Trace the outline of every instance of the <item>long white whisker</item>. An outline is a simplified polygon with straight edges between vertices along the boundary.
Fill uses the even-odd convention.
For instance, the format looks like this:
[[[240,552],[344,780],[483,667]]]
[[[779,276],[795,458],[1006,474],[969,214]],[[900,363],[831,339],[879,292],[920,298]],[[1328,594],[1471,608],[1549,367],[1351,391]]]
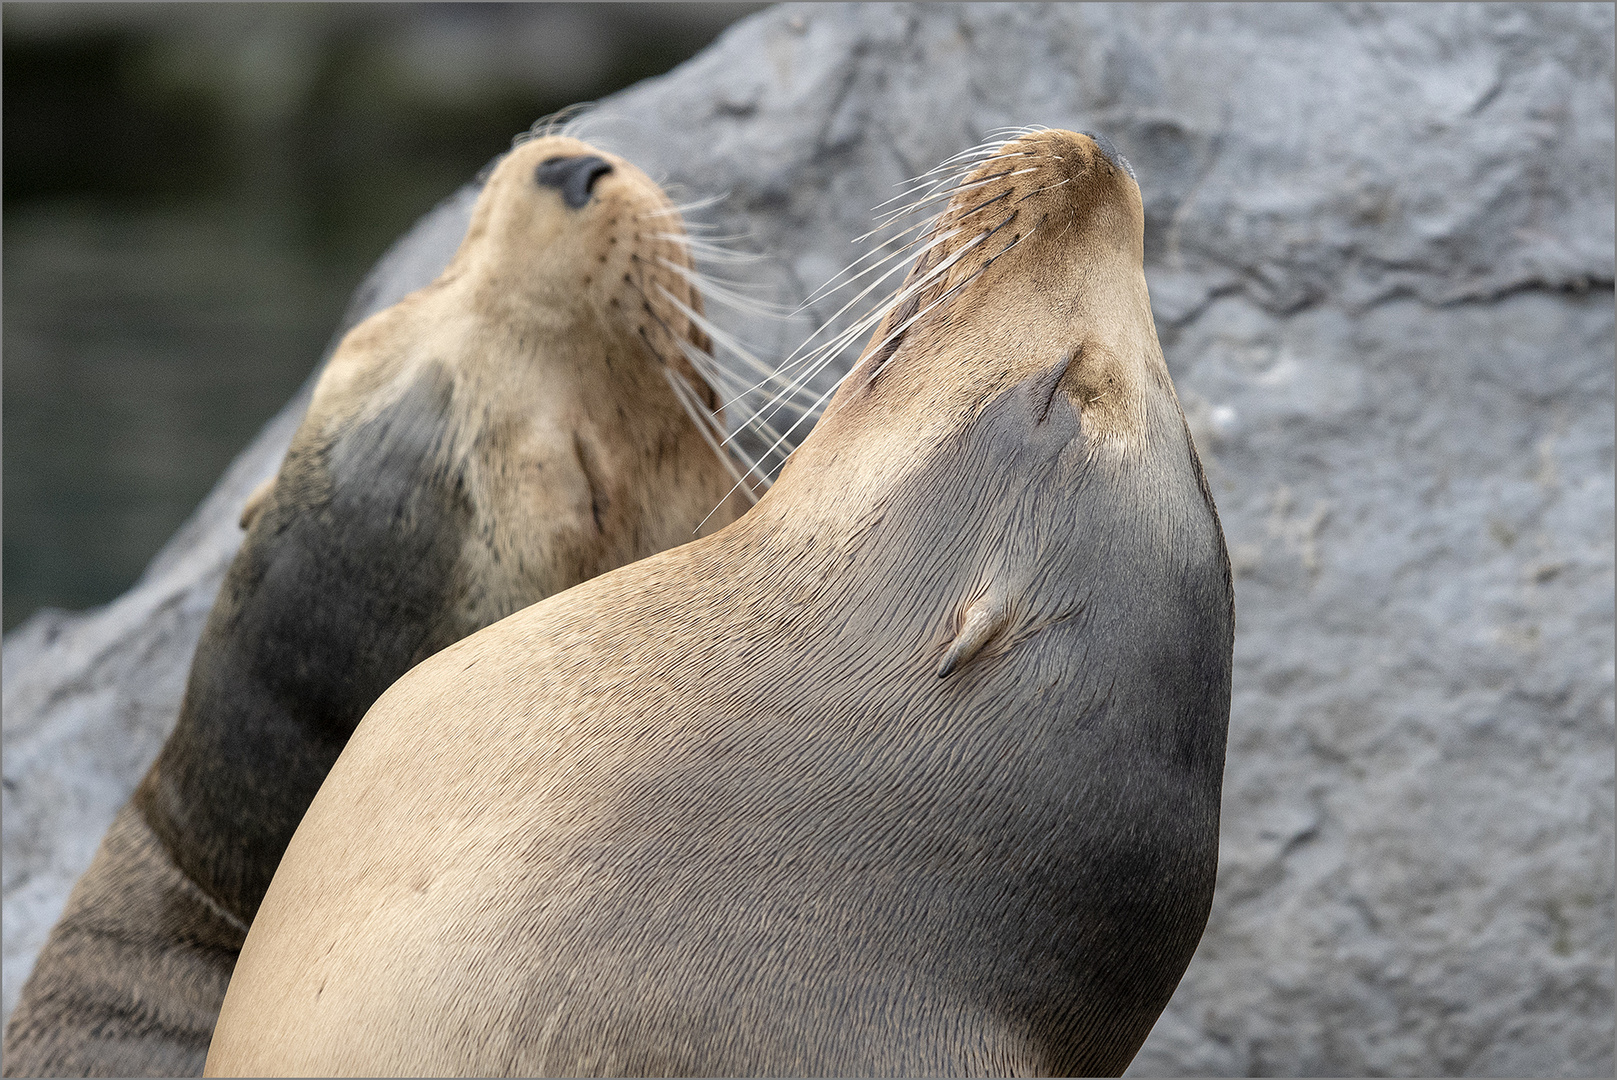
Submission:
[[[1002,144],[986,144],[965,152],[907,182],[908,188],[873,209],[877,211],[918,191],[948,188],[958,183],[976,167],[998,155]],[[1002,155],[1007,161],[1015,157],[1032,156],[1027,151],[1018,153]]]
[[[798,313],[832,295],[851,293],[768,377],[728,403],[732,405],[762,390],[769,397],[742,427],[723,442],[731,446],[741,430],[769,430],[773,437],[747,475],[762,475],[763,464],[787,453],[804,423],[816,419],[849,372],[815,395],[811,389],[828,367],[871,330],[942,282],[972,253],[982,253],[988,241],[1017,217],[1014,209],[993,226],[961,242],[966,220],[1011,196],[1011,186],[972,205],[957,201],[975,191],[1037,171],[1037,166],[1016,160],[1044,156],[1027,149],[1006,153],[1007,139],[993,139],[968,149],[900,186],[899,192],[876,207],[879,223],[854,241],[872,246],[808,296]],[[1000,248],[958,282],[904,318],[863,349],[863,356],[878,358],[868,377],[874,378],[891,358],[887,353],[910,331],[983,274],[999,257],[1033,236],[1039,225]],[[784,408],[801,409],[799,402],[813,394],[812,404],[780,432],[768,422]],[[905,275],[881,303],[854,315],[899,274]],[[960,205],[946,220],[937,214],[915,222],[934,204]],[[973,178],[971,173],[999,155],[1007,166]],[[949,249],[947,256],[918,274],[912,268],[922,265],[932,252]],[[1042,128],[1018,128],[995,133],[1015,140]]]
[[[775,377],[775,370],[756,357],[749,349],[728,333],[691,307],[659,283],[658,288],[662,295],[715,342],[755,371],[770,377]]]
[[[582,102],[567,106],[535,121],[527,131],[518,134],[512,141],[512,148],[536,139],[560,134],[565,135],[572,135],[577,127],[594,108],[594,102]]]
[[[782,374],[800,366],[805,369],[789,386],[759,410],[759,415],[773,415],[778,409],[779,400],[805,386],[854,340],[871,330],[892,309],[929,283],[940,270],[936,268],[921,281],[902,285],[894,296],[809,352],[804,354],[809,342],[836,322],[847,311],[894,274],[907,269],[907,260],[892,267],[845,304],[780,365]],[[952,229],[933,236],[924,243],[917,257],[950,240],[957,232]],[[910,252],[902,251],[898,256],[907,256]]]
[[[919,257],[956,235],[957,230],[949,230],[925,241],[918,251],[902,250],[885,259],[882,263],[870,268],[870,273],[887,265],[887,270],[863,289],[828,318],[824,325],[828,326],[880,285],[895,274],[906,269],[905,260],[911,256]],[[801,346],[787,359],[787,365],[805,347]],[[858,277],[864,277],[866,272],[862,272]]]
[[[957,292],[973,278],[968,278],[947,291],[939,298],[922,310],[909,317],[899,326],[888,332],[881,342],[867,350],[867,355],[879,355],[889,343],[896,341],[913,325],[928,313]],[[909,295],[914,295],[939,278],[968,252],[983,243],[993,232],[978,235],[964,244],[917,283],[915,288],[908,290]],[[882,364],[878,364],[871,378],[879,371]]]
[[[783,318],[793,314],[792,310],[782,305],[771,304],[758,298],[734,292],[720,284],[712,277],[665,258],[659,258],[659,263],[697,287],[704,299],[718,302],[733,309],[756,314],[770,314]]]
[[[764,260],[768,257],[760,253],[735,250],[721,245],[726,241],[735,242],[746,238],[743,233],[724,237],[698,237],[680,233],[650,233],[649,238],[681,243],[694,255],[698,256],[701,262],[756,263]]]
[[[852,263],[847,268],[818,289],[798,308],[799,313],[820,299],[865,277],[895,260],[910,258],[918,254],[913,245],[918,241],[910,241],[890,251],[886,250],[897,238],[883,242]],[[925,228],[933,223],[929,220],[917,223],[900,236]],[[854,272],[863,262],[871,262],[867,266]]]
[[[817,398],[811,410],[796,422],[773,444],[765,451],[765,457],[779,449],[805,420],[811,415],[817,417],[824,404],[841,384],[841,379],[837,384],[827,390]]]
[[[956,178],[963,176],[972,168],[997,154],[1003,147],[1005,140],[991,139],[955,154],[938,165],[906,181],[901,181],[897,186],[908,186],[911,191],[924,187],[935,177],[947,173]],[[905,196],[901,193],[875,207],[876,210]],[[1028,156],[1027,151],[1019,154],[1006,156]]]
[[[1035,171],[1035,168],[1030,168],[999,173],[944,191],[940,191],[926,197],[900,210],[894,211],[873,232],[877,231],[894,221],[911,213],[917,212],[931,203],[946,199],[952,200],[962,194],[996,181]]]
[[[701,197],[682,203],[670,201],[668,205],[644,212],[638,215],[641,220],[657,217],[683,217],[699,210],[705,209],[723,203],[729,196],[728,191]]]
[[[907,264],[899,263],[870,284],[841,308],[805,341],[804,345],[795,350],[780,367],[782,373],[804,365],[824,355],[831,347],[836,346],[835,351],[839,353],[849,335],[857,335],[872,316],[868,316],[803,357],[799,357],[808,343],[824,330],[834,325],[837,319],[893,275],[907,270]],[[793,392],[810,378],[813,371],[797,378],[783,394]],[[781,395],[764,406],[768,410]],[[873,316],[879,321],[879,313]]]
[[[748,462],[748,472],[742,473],[730,453],[723,448],[715,438],[707,423],[702,422],[707,411],[701,407],[695,391],[684,377],[666,366],[663,371],[676,396],[696,424],[697,429],[736,483],[720,504],[727,500],[737,490],[742,490],[750,503],[756,504],[758,496],[746,482],[746,478],[755,468],[754,463]],[[693,531],[693,536],[713,516],[711,511]],[[762,480],[766,488],[771,483],[766,475]]]

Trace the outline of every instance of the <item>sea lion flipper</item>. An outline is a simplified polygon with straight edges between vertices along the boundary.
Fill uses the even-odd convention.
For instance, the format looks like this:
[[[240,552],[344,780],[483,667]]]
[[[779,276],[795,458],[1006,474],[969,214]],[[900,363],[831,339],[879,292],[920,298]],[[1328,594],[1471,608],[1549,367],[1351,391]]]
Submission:
[[[252,491],[243,507],[239,520],[239,526],[244,530],[249,529],[263,507],[274,486],[277,476],[272,476],[260,484]]]

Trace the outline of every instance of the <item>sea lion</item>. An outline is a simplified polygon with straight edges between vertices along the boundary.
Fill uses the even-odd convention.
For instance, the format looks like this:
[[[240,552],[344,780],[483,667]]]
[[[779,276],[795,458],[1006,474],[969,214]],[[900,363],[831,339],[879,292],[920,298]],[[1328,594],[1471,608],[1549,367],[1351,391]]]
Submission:
[[[255,492],[242,516],[248,530],[199,641],[176,727],[72,894],[25,986],[4,1038],[5,1075],[198,1075],[239,947],[291,834],[355,725],[380,693],[414,664],[483,626],[584,579],[692,538],[700,522],[717,529],[748,504],[712,437],[724,429],[716,394],[692,364],[708,346],[679,213],[650,178],[625,160],[563,135],[521,142],[489,173],[459,252],[437,281],[349,332],[320,377],[307,414],[272,485]]]
[[[1221,527],[1154,331],[1144,276],[1140,189],[1117,152],[1085,134],[1037,130],[1011,140],[964,176],[876,333],[819,422],[754,510],[717,534],[612,572],[501,621],[440,653],[389,688],[361,724],[295,835],[242,952],[209,1055],[210,1074],[970,1075],[1118,1073],[1131,1060],[1178,981],[1202,933],[1212,896],[1230,689],[1234,597]]]

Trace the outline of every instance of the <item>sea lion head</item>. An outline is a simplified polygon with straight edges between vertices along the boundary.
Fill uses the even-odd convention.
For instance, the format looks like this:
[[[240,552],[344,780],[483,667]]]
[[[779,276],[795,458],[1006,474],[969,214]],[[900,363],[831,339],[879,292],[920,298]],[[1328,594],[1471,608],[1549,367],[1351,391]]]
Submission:
[[[470,277],[476,302],[490,311],[508,311],[521,322],[542,321],[548,329],[566,332],[572,328],[642,343],[659,362],[694,386],[707,407],[717,412],[717,397],[692,365],[690,353],[710,353],[712,343],[699,325],[703,311],[697,276],[679,211],[650,177],[625,159],[568,135],[544,134],[519,143],[490,170],[464,240],[445,277]]]
[[[919,459],[914,447],[959,428],[999,393],[1042,372],[1051,373],[1050,393],[1067,391],[1091,440],[1136,449],[1183,422],[1154,327],[1143,269],[1144,215],[1141,193],[1129,164],[1104,137],[1059,130],[1036,130],[975,152],[967,167],[932,184],[907,210],[944,198],[948,202],[917,242],[919,253],[904,282],[885,307],[879,327],[826,410],[815,432],[835,439],[908,439],[912,451],[860,455],[866,459]],[[816,457],[813,436],[797,454],[799,470]]]

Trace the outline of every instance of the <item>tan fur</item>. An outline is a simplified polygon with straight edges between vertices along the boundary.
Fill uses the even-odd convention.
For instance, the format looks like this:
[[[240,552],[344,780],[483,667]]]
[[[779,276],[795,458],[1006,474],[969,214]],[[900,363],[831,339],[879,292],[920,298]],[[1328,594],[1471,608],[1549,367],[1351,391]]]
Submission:
[[[253,492],[241,517],[248,534],[201,641],[177,729],[106,839],[42,952],[5,1036],[5,1074],[197,1074],[242,936],[287,837],[348,731],[332,690],[362,695],[346,724],[351,727],[380,690],[414,663],[480,627],[608,569],[690,540],[704,518],[712,532],[743,511],[729,471],[684,411],[665,373],[683,377],[716,414],[717,400],[681,350],[708,342],[662,291],[698,313],[702,302],[687,279],[661,262],[689,268],[679,215],[654,183],[630,163],[571,138],[550,135],[520,144],[491,173],[458,254],[437,281],[356,327],[333,354],[277,478]],[[534,178],[540,162],[595,154],[612,165],[580,208]],[[336,590],[305,583],[335,567],[348,609],[319,610]],[[408,585],[407,627],[373,624]],[[342,649],[354,666],[318,673],[322,658]],[[426,444],[425,460],[397,467],[400,453]],[[244,837],[272,816],[284,830]],[[405,558],[375,553],[401,536]]]
[[[1007,191],[1004,231],[887,319],[874,343],[961,282],[970,283],[887,349],[868,348],[816,428],[754,511],[716,535],[610,573],[489,627],[415,669],[376,702],[298,830],[243,951],[208,1059],[209,1074],[974,1075],[1120,1071],[1144,1039],[1198,939],[1211,892],[1228,691],[1231,604],[1222,541],[1157,344],[1141,267],[1143,216],[1138,187],[1086,137],[1053,131],[1017,140],[976,172],[1029,168],[956,197],[939,228],[995,192]],[[962,235],[922,261],[912,281],[986,228],[969,221]],[[1115,480],[1130,502],[1068,503]],[[1137,836],[1149,839],[1136,862],[1108,863]]]
[[[522,144],[491,175],[458,254],[436,282],[355,328],[323,373],[309,411],[321,426],[311,436],[329,435],[382,412],[426,365],[446,364],[455,374],[456,439],[443,445],[444,467],[465,467],[476,509],[476,529],[467,538],[462,572],[481,583],[486,597],[463,617],[471,628],[610,568],[693,538],[694,528],[729,492],[733,482],[679,406],[661,371],[665,365],[703,387],[678,343],[707,339],[658,293],[662,287],[699,312],[702,303],[687,280],[657,265],[660,258],[691,267],[683,246],[654,234],[679,231],[679,218],[655,184],[632,164],[574,139],[552,136]],[[549,193],[531,190],[534,165],[551,156],[593,153],[612,162],[615,170],[598,183],[595,196],[605,206],[580,224],[558,207],[534,204]],[[739,494],[705,526],[713,532],[746,509]]]

